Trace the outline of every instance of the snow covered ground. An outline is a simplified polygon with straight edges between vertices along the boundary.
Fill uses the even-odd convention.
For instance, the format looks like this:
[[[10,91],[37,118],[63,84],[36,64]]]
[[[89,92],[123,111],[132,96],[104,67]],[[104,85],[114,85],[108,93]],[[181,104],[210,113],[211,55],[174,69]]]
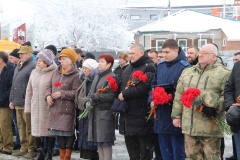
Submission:
[[[113,160],[128,160],[129,158],[126,148],[124,140],[124,137],[117,132],[119,131],[116,131],[116,135],[117,141],[116,139],[115,144],[113,148]],[[226,137],[225,135],[225,150],[224,157],[228,157],[232,155],[232,143],[231,136],[227,135]],[[6,155],[0,154],[0,160],[24,160],[24,158],[18,158],[10,155]],[[78,157],[80,157],[80,153],[78,152],[74,152],[72,155],[72,156],[71,160],[85,160]],[[59,160],[59,157],[54,157],[53,160]]]

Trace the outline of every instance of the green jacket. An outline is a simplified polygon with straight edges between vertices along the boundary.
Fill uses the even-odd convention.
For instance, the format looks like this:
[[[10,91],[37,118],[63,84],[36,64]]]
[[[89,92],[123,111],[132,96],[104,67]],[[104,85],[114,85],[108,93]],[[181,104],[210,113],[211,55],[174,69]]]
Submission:
[[[198,88],[201,92],[201,97],[204,105],[211,107],[216,108],[218,113],[216,118],[222,117],[220,116],[225,116],[224,97],[224,88],[227,81],[230,75],[230,70],[224,67],[217,61],[212,65],[207,65],[204,69],[200,69],[199,64],[185,69],[182,73],[179,79],[177,87],[173,104],[172,114],[172,118],[180,118],[182,121],[182,132],[191,136],[217,137],[223,137],[223,131],[219,129],[216,123],[212,129],[212,123],[210,119],[202,115],[202,113],[194,112],[195,108],[187,108],[182,104],[181,99],[183,92],[189,88]]]

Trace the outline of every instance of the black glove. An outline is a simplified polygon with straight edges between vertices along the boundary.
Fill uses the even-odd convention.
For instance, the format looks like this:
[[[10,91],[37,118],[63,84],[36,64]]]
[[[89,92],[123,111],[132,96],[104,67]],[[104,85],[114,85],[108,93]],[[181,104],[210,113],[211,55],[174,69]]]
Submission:
[[[202,106],[204,106],[202,112],[204,116],[209,117],[216,117],[217,115],[217,110],[214,108],[208,107],[204,105]]]

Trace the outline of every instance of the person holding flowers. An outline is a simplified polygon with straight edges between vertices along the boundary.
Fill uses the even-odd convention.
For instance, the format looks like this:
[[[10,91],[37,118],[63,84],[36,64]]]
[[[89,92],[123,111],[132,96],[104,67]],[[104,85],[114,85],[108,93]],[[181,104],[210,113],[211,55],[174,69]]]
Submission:
[[[224,91],[225,84],[228,79],[230,74],[230,70],[224,67],[217,59],[217,48],[212,44],[205,44],[200,50],[197,64],[184,70],[179,79],[174,99],[172,112],[171,116],[173,120],[173,125],[176,127],[182,128],[182,133],[184,134],[185,150],[187,159],[220,159],[220,140],[224,135],[224,130],[227,125],[225,122]]]
[[[45,100],[45,93],[49,80],[49,78],[51,78],[53,73],[57,67],[57,66],[54,62],[55,57],[51,50],[45,49],[43,50],[37,54],[37,64],[36,69],[33,70],[30,76],[28,83],[26,92],[25,105],[24,112],[27,113],[31,113],[31,127],[32,135],[35,136],[36,145],[37,151],[37,155],[36,159],[39,160],[44,159],[43,148],[43,137],[47,137],[47,142],[48,148],[47,153],[45,157],[45,159],[52,159],[52,151],[54,144],[54,140],[55,138],[49,135],[48,130],[46,127],[48,108],[47,110],[48,105],[46,101]]]
[[[60,160],[70,160],[74,141],[75,140],[74,135],[74,131],[75,127],[74,123],[75,119],[75,105],[74,101],[75,97],[75,93],[80,85],[79,72],[75,64],[77,55],[75,51],[71,49],[63,49],[59,56],[59,60],[61,64],[58,69],[54,71],[48,85],[46,89],[46,99],[49,106],[50,110],[48,114],[47,127],[51,136],[57,136],[59,148],[60,156]]]
[[[121,80],[120,93],[117,97],[122,101],[126,101],[128,105],[128,110],[120,113],[120,123],[119,130],[120,134],[124,135],[125,141],[129,156],[131,160],[138,160],[142,159],[147,160],[151,160],[153,156],[153,149],[152,145],[151,138],[153,131],[153,121],[151,120],[147,121],[146,117],[147,117],[150,110],[148,103],[147,105],[148,93],[151,88],[150,84],[153,77],[155,71],[155,67],[152,61],[147,54],[144,54],[144,49],[142,45],[135,43],[130,48],[129,55],[130,59],[130,63],[125,69],[122,73]]]
[[[151,86],[152,84],[153,91],[150,91],[149,96],[149,101],[151,108],[151,113],[156,116],[154,119],[154,132],[158,134],[158,137],[162,158],[168,160],[185,160],[184,141],[184,137],[181,132],[181,128],[175,127],[172,123],[171,113],[172,111],[172,100],[174,99],[175,89],[178,80],[183,70],[190,65],[187,61],[184,51],[180,48],[175,40],[171,39],[167,39],[164,43],[162,47],[162,52],[166,54],[165,60],[161,61],[158,65]]]
[[[100,72],[98,75],[96,75],[92,83],[90,91],[88,95],[87,100],[82,100],[85,102],[84,106],[87,111],[88,109],[88,141],[94,143],[98,147],[99,160],[112,160],[112,147],[116,138],[115,137],[115,117],[112,111],[111,112],[111,107],[116,96],[118,89],[118,85],[116,81],[112,72],[112,68],[114,61],[114,57],[108,53],[104,53],[99,56],[99,63],[98,68]]]
[[[87,59],[83,62],[82,67],[82,73],[80,74],[80,78],[81,84],[76,93],[75,100],[76,107],[80,109],[79,113],[80,115],[85,112],[84,111],[85,109],[84,105],[88,99],[87,96],[90,90],[92,83],[93,80],[96,75],[99,74],[98,64],[96,60],[92,59]],[[88,119],[87,114],[85,118],[79,118],[78,123],[78,147],[80,150],[80,158],[88,159],[92,160],[96,160],[98,159],[97,146],[92,143],[87,141],[88,133]]]

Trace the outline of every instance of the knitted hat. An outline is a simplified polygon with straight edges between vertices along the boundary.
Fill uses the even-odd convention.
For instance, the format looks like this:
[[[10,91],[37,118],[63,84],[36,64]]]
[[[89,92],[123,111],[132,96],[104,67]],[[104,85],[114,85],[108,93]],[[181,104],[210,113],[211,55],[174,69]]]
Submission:
[[[18,53],[19,49],[14,49],[10,54],[10,56],[16,57],[16,58],[20,59],[19,54]]]
[[[121,58],[128,62],[129,60],[129,55],[127,53],[121,52],[120,51],[118,58]]]
[[[20,53],[32,53],[33,51],[32,47],[27,45],[23,46],[21,46],[19,51],[17,52]]]
[[[98,66],[98,64],[96,60],[92,59],[87,59],[84,61],[82,66],[85,67],[89,68],[91,70],[96,69]]]
[[[60,54],[58,58],[59,58],[64,56],[69,58],[72,62],[73,63],[75,63],[77,59],[77,55],[75,51],[72,49],[63,49]]]
[[[49,66],[52,64],[55,57],[52,51],[48,49],[45,49],[43,50],[37,54],[37,58],[40,58],[42,60]]]
[[[50,49],[56,57],[57,53],[57,48],[53,45],[49,45],[44,48],[46,49]]]

